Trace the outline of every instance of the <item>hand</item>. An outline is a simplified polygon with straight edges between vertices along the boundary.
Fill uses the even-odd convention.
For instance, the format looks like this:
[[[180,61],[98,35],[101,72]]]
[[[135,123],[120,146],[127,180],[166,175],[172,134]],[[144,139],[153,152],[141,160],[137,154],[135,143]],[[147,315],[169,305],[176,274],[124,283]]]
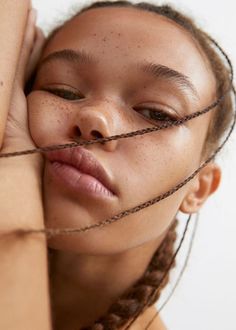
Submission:
[[[35,24],[36,20],[36,11],[32,8],[29,12],[28,18],[26,26],[24,39],[22,45],[21,51],[12,92],[11,103],[8,114],[1,153],[18,151],[21,150],[37,148],[31,137],[29,129],[27,109],[27,102],[24,90],[25,85],[33,72],[40,57],[45,40],[43,33]],[[32,156],[24,156],[28,158]],[[38,158],[41,157],[38,153]]]

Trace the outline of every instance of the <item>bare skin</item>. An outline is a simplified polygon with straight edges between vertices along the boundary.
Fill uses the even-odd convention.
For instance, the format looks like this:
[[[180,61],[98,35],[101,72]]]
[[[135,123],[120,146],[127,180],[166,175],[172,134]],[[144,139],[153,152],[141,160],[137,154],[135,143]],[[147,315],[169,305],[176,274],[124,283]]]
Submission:
[[[27,236],[15,235],[15,231],[28,228],[41,229],[44,225],[42,197],[42,155],[33,155],[33,157],[5,158],[0,158],[0,284],[0,329],[24,329],[47,330],[51,329],[50,309],[48,284],[47,251],[46,240],[44,236]],[[0,56],[0,67],[2,83],[0,93],[1,112],[0,125],[0,152],[4,153],[35,147],[29,132],[27,117],[27,105],[24,90],[25,81],[32,70],[40,55],[44,40],[41,32],[35,27],[36,13],[31,10],[29,1],[21,1],[7,0],[0,3],[0,43],[4,50]],[[32,267],[36,259],[38,267]]]
[[[4,132],[6,123],[7,115],[10,104],[13,85],[17,67],[17,63],[20,55],[21,47],[24,35],[24,31],[27,18],[27,12],[30,5],[31,5],[29,0],[25,0],[20,2],[16,0],[6,0],[0,2],[0,11],[1,15],[0,26],[0,43],[1,47],[4,51],[0,58],[0,71],[1,75],[0,82],[0,103],[1,107],[0,126],[0,148],[2,145]]]
[[[205,58],[192,38],[186,31],[167,19],[154,14],[127,8],[105,8],[91,10],[74,19],[65,25],[48,44],[43,54],[42,59],[53,53],[67,49],[74,51],[83,50],[96,58],[96,63],[91,64],[72,62],[61,58],[52,60],[40,67],[32,93],[28,96],[30,128],[33,139],[37,146],[67,143],[76,139],[91,139],[95,130],[103,137],[136,130],[153,125],[153,121],[144,110],[149,106],[163,109],[172,114],[184,115],[204,108],[215,99],[215,81]],[[60,330],[89,325],[106,311],[113,302],[143,274],[154,252],[160,244],[170,224],[179,210],[185,213],[196,213],[207,199],[219,186],[221,170],[217,164],[209,163],[196,177],[181,189],[165,200],[112,225],[80,235],[60,236],[50,239],[49,246],[57,251],[55,262],[55,272],[51,282],[53,310],[55,321],[55,329]],[[212,113],[208,113],[181,126],[129,139],[109,142],[104,145],[95,144],[87,148],[108,171],[118,193],[112,198],[102,199],[76,194],[66,186],[58,183],[50,174],[50,162],[45,160],[44,183],[44,201],[46,226],[58,228],[81,227],[96,223],[168,190],[193,172],[201,162],[201,153]],[[194,87],[194,93],[190,87],[181,89],[175,81],[161,77],[157,80],[135,67],[136,63],[151,61],[173,69],[188,77]],[[74,95],[73,100],[55,94],[54,88],[64,88]],[[144,318],[149,317],[148,311],[136,321],[132,329],[142,328]],[[161,320],[157,320],[152,329],[162,329]]]

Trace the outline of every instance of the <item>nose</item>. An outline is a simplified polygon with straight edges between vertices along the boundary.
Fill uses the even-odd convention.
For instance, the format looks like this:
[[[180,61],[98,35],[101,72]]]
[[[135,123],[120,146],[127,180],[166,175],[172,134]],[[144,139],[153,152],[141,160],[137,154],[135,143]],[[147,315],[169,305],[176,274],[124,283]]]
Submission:
[[[88,108],[86,109],[80,109],[77,114],[72,130],[72,135],[73,139],[77,142],[83,142],[83,140],[91,140],[99,138],[105,138],[114,135],[114,121],[111,120],[111,116],[105,116],[105,113],[95,109]],[[103,148],[108,151],[114,151],[117,145],[118,140],[114,140],[106,142],[100,142],[104,146]]]

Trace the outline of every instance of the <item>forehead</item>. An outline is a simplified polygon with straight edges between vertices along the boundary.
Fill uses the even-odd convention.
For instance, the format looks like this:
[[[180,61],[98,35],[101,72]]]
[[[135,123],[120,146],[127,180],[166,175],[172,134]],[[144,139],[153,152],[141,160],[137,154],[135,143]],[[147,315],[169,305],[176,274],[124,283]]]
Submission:
[[[65,49],[84,50],[97,58],[100,68],[106,71],[108,66],[111,71],[120,75],[121,71],[125,72],[134,62],[148,61],[158,63],[171,68],[189,77],[201,97],[207,103],[211,102],[214,96],[215,84],[214,78],[207,61],[205,54],[190,33],[176,23],[167,18],[154,13],[134,8],[112,7],[105,7],[88,10],[69,21],[60,29],[48,44],[44,52],[43,58],[53,52]]]

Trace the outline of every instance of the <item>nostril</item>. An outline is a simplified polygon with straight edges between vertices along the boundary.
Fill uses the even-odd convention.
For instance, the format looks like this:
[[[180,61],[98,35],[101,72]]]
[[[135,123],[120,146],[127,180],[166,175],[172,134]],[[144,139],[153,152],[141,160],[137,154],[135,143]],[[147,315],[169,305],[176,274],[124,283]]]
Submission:
[[[102,138],[102,134],[95,130],[94,130],[90,133],[96,138]]]
[[[102,134],[99,132],[95,130],[94,129],[91,133],[96,139],[101,138],[103,138]],[[101,144],[105,144],[105,142],[101,142]]]
[[[77,137],[77,139],[82,137],[82,134],[80,129],[78,126],[74,128],[74,134],[75,140]],[[103,136],[99,131],[93,130],[92,129],[91,134],[95,139],[103,138]],[[98,143],[105,144],[105,142],[104,142],[100,142]]]
[[[75,127],[74,132],[76,136],[81,136],[81,132],[79,127]]]

